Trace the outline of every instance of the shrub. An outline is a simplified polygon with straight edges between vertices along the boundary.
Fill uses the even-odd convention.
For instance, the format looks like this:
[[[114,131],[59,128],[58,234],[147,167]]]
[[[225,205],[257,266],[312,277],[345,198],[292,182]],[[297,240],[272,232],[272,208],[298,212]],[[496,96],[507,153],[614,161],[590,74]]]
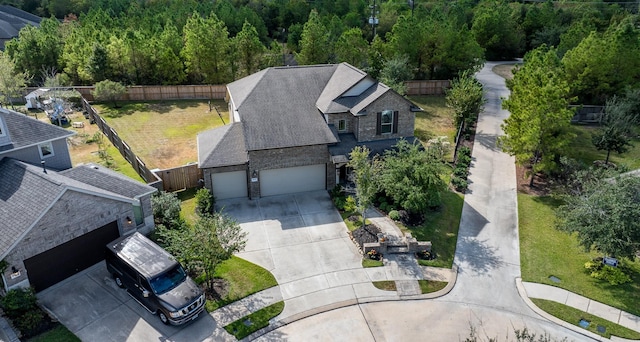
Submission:
[[[625,274],[623,270],[618,267],[614,267],[594,262],[585,262],[585,267],[590,273],[591,277],[599,280],[603,280],[608,282],[612,285],[618,285],[628,283],[632,281],[629,275]]]
[[[392,210],[389,212],[389,216],[392,220],[396,221],[400,220],[400,213],[396,210]]]
[[[180,219],[181,203],[176,194],[163,191],[161,191],[152,196],[151,201],[154,218],[157,224],[163,224],[168,228],[172,229],[180,226]]]
[[[463,179],[459,177],[454,177],[451,179],[451,183],[456,190],[462,192],[466,190],[468,186],[468,183],[466,179]]]
[[[471,156],[471,150],[469,147],[465,146],[461,146],[458,150],[458,156]]]
[[[467,168],[461,167],[459,166],[455,168],[453,174],[454,176],[459,178],[464,179],[467,177],[468,173]]]
[[[7,292],[5,296],[0,299],[0,303],[4,311],[9,318],[13,320],[32,310],[37,308],[35,292],[32,288],[26,288],[24,289],[13,289]]]
[[[330,195],[332,198],[343,197],[344,197],[342,186],[338,184],[339,185],[334,186],[330,191]]]
[[[348,196],[346,199],[344,207],[344,211],[349,212],[355,212],[357,208],[356,201],[354,197],[352,196]]]
[[[197,214],[201,216],[207,214],[212,214],[214,210],[215,199],[213,195],[208,188],[202,188],[197,191],[195,195],[196,205],[195,209]]]
[[[386,202],[382,202],[381,204],[380,202],[379,209],[385,212],[389,211],[388,210],[388,204]]]
[[[456,166],[461,167],[468,168],[472,160],[470,156],[466,155],[458,155],[456,163]]]
[[[40,325],[44,319],[44,315],[40,309],[34,309],[36,310],[31,310],[27,312],[20,316],[17,320],[13,320],[16,327],[25,335],[31,335]]]
[[[346,210],[344,209],[346,202],[346,198],[343,196],[339,196],[337,197],[333,197],[332,199],[335,206],[338,210],[342,211]]]

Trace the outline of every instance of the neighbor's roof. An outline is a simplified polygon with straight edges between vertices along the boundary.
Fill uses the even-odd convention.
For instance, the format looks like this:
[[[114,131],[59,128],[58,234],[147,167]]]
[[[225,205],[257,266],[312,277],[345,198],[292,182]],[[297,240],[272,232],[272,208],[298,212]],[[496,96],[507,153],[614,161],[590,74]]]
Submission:
[[[234,123],[216,128],[198,134],[197,139],[199,168],[209,168],[245,164],[248,160],[248,156],[244,141],[243,130],[243,123]]]
[[[88,164],[80,165],[60,172],[60,174],[66,177],[103,190],[129,198],[136,198],[150,194],[155,193],[157,189],[102,166],[90,163]]]
[[[42,20],[42,18],[8,5],[0,5],[0,49],[4,50],[4,42],[16,37],[18,37],[20,29],[28,25],[31,25],[37,27]]]
[[[68,177],[62,173],[49,170],[45,173],[41,167],[32,165],[6,157],[0,159],[0,223],[0,259],[4,258],[11,250],[32,228],[66,191],[73,191],[124,202],[135,203],[135,199],[95,186],[89,183]],[[129,185],[136,187],[135,181],[129,179]],[[101,176],[105,175],[101,170],[93,170]],[[80,170],[75,176],[82,175],[85,170]],[[120,186],[115,186],[117,192]],[[97,178],[87,177],[94,180]],[[110,180],[114,180],[111,176]]]
[[[39,121],[24,114],[5,109],[0,109],[0,117],[4,122],[8,130],[9,135],[11,139],[11,144],[0,146],[0,154],[10,150],[15,150],[39,144],[45,142],[66,138],[75,135],[76,133],[48,123]]]
[[[317,65],[313,66],[285,67],[269,68],[229,84],[228,89],[243,124],[245,146],[248,151],[256,150],[325,144],[336,142],[335,138],[328,127],[321,112],[316,108],[316,103],[337,67],[336,65]]]

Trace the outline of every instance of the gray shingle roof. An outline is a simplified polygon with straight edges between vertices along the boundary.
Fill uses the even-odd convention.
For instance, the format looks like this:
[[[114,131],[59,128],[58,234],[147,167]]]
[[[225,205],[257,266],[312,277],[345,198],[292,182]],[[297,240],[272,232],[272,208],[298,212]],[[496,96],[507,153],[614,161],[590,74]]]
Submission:
[[[350,107],[343,107],[339,109],[331,108],[335,106],[335,100],[363,79],[367,77],[366,73],[346,63],[343,63],[338,65],[336,69],[316,103],[317,108],[324,113],[347,112]],[[353,97],[347,97],[344,99],[353,99]]]
[[[416,142],[418,138],[412,137],[396,138],[390,139],[358,142],[352,133],[345,133],[340,135],[339,133],[340,143],[330,146],[329,147],[329,153],[333,156],[345,155],[348,159],[350,151],[356,146],[366,146],[370,151],[370,155],[383,155],[385,151],[391,149],[399,141],[403,139],[408,141],[411,145]]]
[[[126,176],[111,170],[105,167],[94,164],[84,164],[60,172],[60,174],[68,178],[114,194],[120,195],[124,197],[133,199],[142,196],[156,192],[156,188],[137,181]]]
[[[30,229],[64,192],[69,190],[74,191],[88,193],[98,196],[126,202],[134,202],[134,197],[129,194],[143,194],[155,189],[122,176],[114,175],[112,171],[102,169],[98,170],[92,169],[90,165],[67,170],[63,172],[56,172],[48,169],[46,174],[42,168],[18,161],[11,158],[0,158],[0,259],[4,258],[11,249]],[[125,184],[131,188],[125,189]]]
[[[0,109],[0,116],[6,125],[12,143],[8,145],[0,146],[0,154],[9,150],[13,150],[35,145],[44,142],[66,138],[75,135],[76,133],[51,124],[39,121],[26,115],[5,109]]]
[[[245,147],[242,123],[232,123],[232,124],[219,127],[198,134],[197,139],[199,168],[207,168],[245,164],[248,160],[248,155]]]
[[[1,158],[0,164],[0,259],[4,258],[10,250],[24,235],[37,220],[64,191],[60,184],[48,179],[41,171],[35,172],[26,164],[7,158]]]
[[[42,18],[8,5],[0,5],[0,49],[4,50],[5,42],[13,38],[18,36],[20,29],[28,25],[36,26],[37,27],[42,20]]]
[[[245,145],[248,151],[257,150],[334,143],[335,138],[328,127],[322,114],[315,105],[317,100],[336,69],[337,65],[318,65],[316,66],[284,67],[270,68],[232,83],[228,85],[229,92],[237,108],[244,130]]]

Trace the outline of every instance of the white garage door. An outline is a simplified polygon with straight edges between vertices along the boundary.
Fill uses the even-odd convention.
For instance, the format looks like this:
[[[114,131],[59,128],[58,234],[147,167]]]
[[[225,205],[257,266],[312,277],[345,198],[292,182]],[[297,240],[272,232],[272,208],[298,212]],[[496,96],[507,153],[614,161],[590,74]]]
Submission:
[[[212,186],[214,195],[216,200],[219,200],[231,198],[248,197],[246,171],[235,171],[231,172],[215,173],[211,175]]]
[[[326,177],[326,168],[325,164],[313,165],[280,169],[266,170],[260,172],[260,192],[261,196],[267,196],[325,189]]]

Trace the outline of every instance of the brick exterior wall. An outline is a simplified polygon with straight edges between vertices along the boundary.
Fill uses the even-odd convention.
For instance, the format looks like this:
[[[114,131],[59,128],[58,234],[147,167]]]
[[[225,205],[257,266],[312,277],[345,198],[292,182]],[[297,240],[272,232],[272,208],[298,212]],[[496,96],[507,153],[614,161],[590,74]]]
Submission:
[[[249,175],[255,171],[259,172],[265,170],[301,166],[319,164],[327,164],[327,170],[334,165],[331,164],[327,145],[314,145],[310,146],[294,147],[289,148],[249,151]],[[260,182],[249,182],[250,194],[250,198],[260,198]],[[332,183],[335,183],[335,174],[326,172],[327,182],[326,180],[327,187],[331,183],[328,177],[334,177]]]
[[[346,112],[348,113],[328,114],[327,116],[328,124],[333,124],[337,131],[339,126],[339,120],[346,120],[346,131],[338,131],[338,133],[354,133],[356,123],[356,119],[352,113]]]
[[[394,92],[389,91],[375,101],[366,108],[367,115],[357,117],[357,132],[355,133],[357,141],[369,141],[405,137],[409,137],[414,135],[415,119],[415,113],[410,111],[410,103],[401,96]],[[389,110],[398,111],[398,126],[397,133],[393,134],[386,134],[376,135],[377,113],[385,110]]]
[[[22,261],[110,223],[117,219],[121,235],[131,234],[136,230],[135,226],[129,227],[125,220],[126,216],[134,217],[132,204],[74,191],[67,191],[62,196],[39,221],[25,237],[12,250],[5,259],[9,265],[16,266],[22,275],[14,280],[10,279],[11,269],[5,271],[6,286],[10,287],[26,280],[26,270]],[[142,200],[144,215],[151,214],[150,200]]]

